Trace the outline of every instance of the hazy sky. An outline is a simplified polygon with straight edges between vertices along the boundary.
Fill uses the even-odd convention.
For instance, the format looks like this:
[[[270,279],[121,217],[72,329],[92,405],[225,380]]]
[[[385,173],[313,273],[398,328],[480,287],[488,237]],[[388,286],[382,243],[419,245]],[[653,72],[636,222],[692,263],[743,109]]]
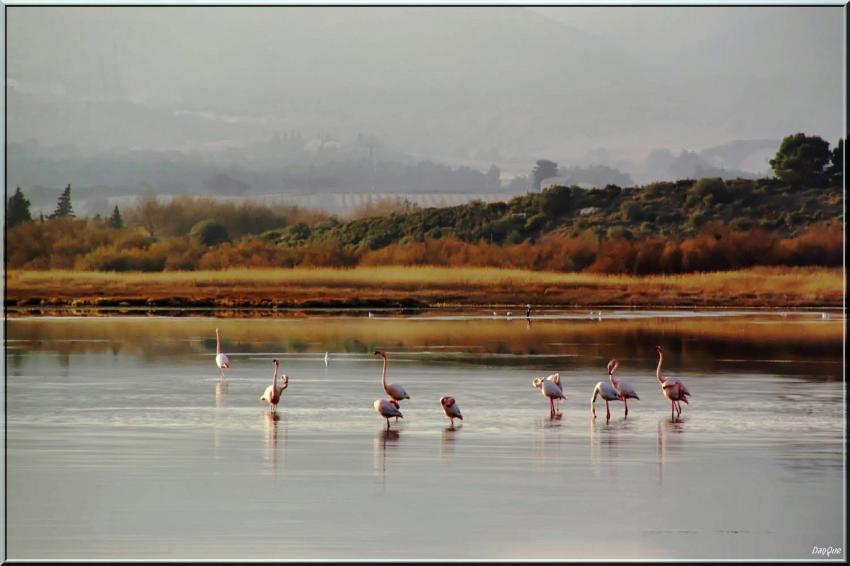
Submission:
[[[133,149],[168,149],[195,152],[262,141],[277,133],[299,130],[304,136],[347,141],[360,133],[378,136],[385,144],[415,157],[481,166],[494,162],[507,166],[543,157],[580,160],[590,149],[605,148],[624,158],[640,158],[654,147],[699,149],[736,139],[777,138],[800,130],[834,140],[843,134],[844,35],[842,8],[698,8],[582,8],[66,8],[8,7],[8,135],[11,142],[33,139],[44,145],[72,144],[84,153]]]

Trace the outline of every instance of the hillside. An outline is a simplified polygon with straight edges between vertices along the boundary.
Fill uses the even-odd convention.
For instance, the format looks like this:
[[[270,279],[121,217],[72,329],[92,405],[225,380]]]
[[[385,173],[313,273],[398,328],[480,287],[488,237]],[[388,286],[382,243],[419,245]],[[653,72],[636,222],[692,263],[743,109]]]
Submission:
[[[487,204],[480,202],[445,208],[429,208],[406,213],[360,219],[341,223],[332,219],[311,227],[301,223],[263,234],[268,241],[288,247],[325,242],[374,250],[392,244],[450,237],[467,242],[483,241],[495,244],[515,244],[535,241],[550,232],[573,237],[589,231],[600,237],[623,237],[628,239],[655,236],[681,238],[696,235],[707,222],[720,221],[733,230],[763,229],[781,237],[794,236],[812,225],[843,218],[841,188],[793,188],[773,179],[722,181],[718,179],[704,179],[699,181],[683,180],[673,183],[658,183],[636,188],[608,187],[596,190],[587,190],[576,187],[556,187],[514,198],[506,203],[499,202]]]

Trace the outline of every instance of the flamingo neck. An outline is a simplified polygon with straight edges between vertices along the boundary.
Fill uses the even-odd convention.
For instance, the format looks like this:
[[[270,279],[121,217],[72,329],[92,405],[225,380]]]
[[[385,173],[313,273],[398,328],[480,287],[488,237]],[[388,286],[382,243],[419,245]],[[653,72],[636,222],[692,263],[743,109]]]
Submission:
[[[656,374],[658,380],[662,385],[665,381],[665,379],[662,375],[661,372],[661,368],[663,360],[663,355],[660,351],[659,354],[659,359]]]
[[[386,382],[387,364],[387,358],[383,356],[383,360],[382,381],[382,385],[385,390],[386,390],[387,386]]]
[[[217,354],[220,354],[221,352],[221,347],[220,334],[217,328],[216,332],[217,342]]]
[[[273,376],[273,380],[272,382],[273,390],[276,386],[276,382],[278,373],[278,367],[280,366],[275,365]]]

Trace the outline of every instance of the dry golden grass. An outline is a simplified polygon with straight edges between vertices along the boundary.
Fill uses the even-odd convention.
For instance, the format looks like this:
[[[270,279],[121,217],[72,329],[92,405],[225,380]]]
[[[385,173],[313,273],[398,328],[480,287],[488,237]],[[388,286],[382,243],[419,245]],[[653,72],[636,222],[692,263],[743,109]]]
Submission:
[[[54,304],[76,300],[82,305],[88,297],[93,305],[107,297],[116,299],[180,297],[187,301],[212,300],[224,307],[237,298],[245,306],[264,301],[283,306],[295,306],[304,301],[343,301],[355,299],[376,302],[415,298],[429,305],[450,304],[545,304],[582,305],[603,304],[675,306],[685,305],[724,306],[840,305],[843,297],[843,273],[842,269],[812,268],[758,268],[736,271],[671,275],[639,276],[548,272],[490,268],[397,267],[359,267],[351,269],[311,268],[132,273],[58,271],[10,271],[7,275],[7,304],[21,304],[38,299]]]

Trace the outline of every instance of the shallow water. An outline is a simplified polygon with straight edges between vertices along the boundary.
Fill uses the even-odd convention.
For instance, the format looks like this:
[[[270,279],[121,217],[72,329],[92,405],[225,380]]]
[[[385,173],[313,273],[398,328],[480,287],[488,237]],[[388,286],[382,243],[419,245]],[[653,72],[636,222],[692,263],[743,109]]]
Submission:
[[[249,558],[272,559],[325,558],[811,558],[813,546],[845,548],[842,318],[834,312],[827,321],[815,313],[608,312],[598,321],[584,313],[536,313],[530,324],[521,313],[493,320],[490,312],[352,317],[297,317],[264,319],[156,318],[12,318],[7,323],[7,555],[11,558]],[[607,378],[605,365],[612,356],[620,359],[619,377],[633,384],[641,397],[624,420],[622,403],[612,403],[610,423],[599,403],[595,422],[588,407],[595,382]],[[371,406],[383,394],[375,348],[389,352],[389,381],[403,384],[412,397],[401,406],[404,417],[388,431]],[[684,380],[694,397],[676,423],[655,379],[655,343],[665,346],[665,374]],[[567,396],[560,418],[550,419],[547,400],[531,387],[531,379],[559,370]],[[274,418],[258,398],[271,379],[273,357],[291,380]],[[437,401],[443,394],[455,395],[466,419],[452,430]],[[214,363],[216,325],[233,365],[222,382]]]

